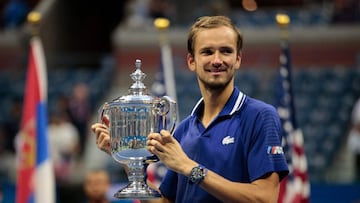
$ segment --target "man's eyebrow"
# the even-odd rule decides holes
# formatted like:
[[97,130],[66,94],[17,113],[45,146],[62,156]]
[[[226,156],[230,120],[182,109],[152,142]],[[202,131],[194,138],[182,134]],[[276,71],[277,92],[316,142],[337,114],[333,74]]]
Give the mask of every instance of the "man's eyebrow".
[[[199,51],[208,50],[210,50],[217,49],[216,47],[210,45],[208,46],[204,46],[199,48]],[[222,50],[226,49],[227,50],[236,50],[236,48],[232,46],[220,46],[218,49]]]
[[211,49],[213,47],[211,46],[204,46],[199,48],[200,50],[207,49]]

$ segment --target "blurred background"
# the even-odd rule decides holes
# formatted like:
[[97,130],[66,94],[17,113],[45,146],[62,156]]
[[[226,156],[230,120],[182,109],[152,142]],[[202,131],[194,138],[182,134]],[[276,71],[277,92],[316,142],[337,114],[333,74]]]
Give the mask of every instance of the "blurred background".
[[85,172],[94,168],[103,168],[108,171],[114,184],[127,180],[119,164],[96,148],[90,126],[97,118],[99,108],[104,102],[125,94],[132,83],[129,75],[135,68],[134,64],[136,59],[141,59],[143,64],[142,70],[148,75],[144,82],[150,90],[159,78],[161,59],[159,40],[159,32],[153,27],[153,20],[158,17],[167,17],[171,23],[170,27],[165,33],[171,46],[180,119],[189,114],[193,106],[200,96],[195,76],[187,70],[186,59],[186,39],[189,26],[198,16],[223,14],[229,16],[240,28],[244,36],[244,43],[242,65],[236,77],[236,85],[247,95],[275,104],[276,78],[279,70],[280,40],[280,31],[275,20],[275,15],[280,12],[288,14],[291,20],[288,30],[293,72],[293,84],[297,122],[304,134],[304,147],[308,163],[308,172],[311,185],[311,202],[360,202],[360,181],[357,177],[360,172],[355,165],[355,154],[348,148],[348,136],[352,122],[351,115],[355,103],[360,97],[360,0],[154,0],[0,0],[0,162],[0,184],[3,196],[3,202],[14,202],[16,176],[15,145],[21,117],[28,57],[28,48],[31,35],[31,26],[25,19],[29,12],[35,10],[42,14],[42,19],[38,29],[44,47],[48,76],[48,92],[49,134],[57,186],[57,198],[60,203],[83,202],[85,197],[82,187]]

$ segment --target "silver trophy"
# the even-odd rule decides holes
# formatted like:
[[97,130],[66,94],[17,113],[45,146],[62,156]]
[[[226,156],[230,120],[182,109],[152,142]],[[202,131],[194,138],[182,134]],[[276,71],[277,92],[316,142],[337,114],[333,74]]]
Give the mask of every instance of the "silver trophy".
[[158,158],[149,152],[146,148],[147,137],[150,132],[160,132],[163,128],[171,132],[174,130],[177,117],[177,111],[176,102],[169,97],[165,96],[160,98],[148,95],[146,86],[142,82],[147,75],[141,71],[141,60],[137,59],[135,63],[136,69],[130,76],[134,82],[129,89],[129,94],[117,98],[110,102],[106,102],[100,109],[100,118],[102,122],[108,125],[110,132],[110,136],[111,156],[119,163],[124,165],[127,172],[129,184],[113,195],[119,199],[150,199],[160,197],[159,193],[149,187],[146,183],[146,169],[148,165],[153,162],[157,162]]

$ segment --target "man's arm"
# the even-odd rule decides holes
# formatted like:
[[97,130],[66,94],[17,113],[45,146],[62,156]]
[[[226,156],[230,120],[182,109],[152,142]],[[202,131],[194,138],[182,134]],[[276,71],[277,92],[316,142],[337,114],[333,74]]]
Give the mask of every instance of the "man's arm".
[[[275,171],[250,183],[241,183],[228,180],[212,171],[208,170],[208,171],[204,178],[200,183],[200,186],[210,194],[214,196],[223,202],[277,202],[280,184],[279,185],[280,180],[279,176]],[[161,131],[161,135],[157,133],[150,134],[148,138],[148,147],[149,151],[158,156],[163,163],[170,169],[178,173],[189,177],[192,169],[200,164],[189,158],[182,149],[180,145],[172,135],[167,131]]]
[[280,184],[279,183],[279,175],[274,172],[260,179],[256,180],[251,183],[239,183],[230,181],[226,179],[211,171],[209,171],[202,182],[200,184],[201,187],[208,192],[219,199],[224,202],[277,202]]

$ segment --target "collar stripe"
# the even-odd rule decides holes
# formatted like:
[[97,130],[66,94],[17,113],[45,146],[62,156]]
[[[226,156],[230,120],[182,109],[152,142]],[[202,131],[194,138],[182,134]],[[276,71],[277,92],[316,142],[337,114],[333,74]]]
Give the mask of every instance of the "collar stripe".
[[[239,90],[239,94],[235,103],[233,107],[233,108],[229,114],[230,115],[232,115],[241,108],[245,101],[246,95],[240,91]],[[203,98],[201,98],[196,104],[193,109],[191,113],[191,116],[194,116],[195,112],[200,104],[203,102]]]
[[191,113],[191,116],[194,116],[195,112],[200,104],[202,103],[203,99],[202,97],[196,104]]
[[231,111],[229,115],[232,115],[241,108],[244,103],[246,96],[240,91],[237,99],[232,111]]

